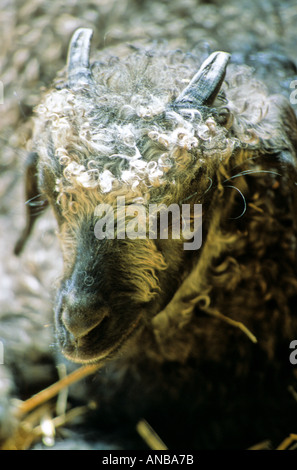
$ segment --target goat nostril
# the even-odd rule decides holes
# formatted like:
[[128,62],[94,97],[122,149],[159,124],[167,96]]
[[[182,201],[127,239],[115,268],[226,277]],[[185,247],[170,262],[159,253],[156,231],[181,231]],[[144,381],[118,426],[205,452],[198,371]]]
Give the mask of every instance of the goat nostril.
[[95,328],[99,326],[104,319],[108,314],[107,309],[103,309],[99,311],[95,311],[91,310],[86,312],[82,312],[78,310],[73,311],[65,306],[62,313],[62,321],[67,331],[73,335],[77,339],[87,335],[91,331]]

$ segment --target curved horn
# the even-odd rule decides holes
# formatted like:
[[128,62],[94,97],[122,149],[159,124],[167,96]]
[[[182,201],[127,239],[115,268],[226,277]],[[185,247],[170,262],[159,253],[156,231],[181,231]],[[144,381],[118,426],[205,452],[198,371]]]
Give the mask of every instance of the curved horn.
[[93,30],[89,28],[78,28],[74,33],[71,40],[68,52],[67,64],[68,82],[69,86],[71,87],[88,84],[92,83],[91,71],[89,67],[89,55],[90,51],[91,39],[93,34]]
[[218,51],[211,54],[203,63],[198,71],[185,89],[184,89],[174,102],[179,105],[183,104],[197,107],[211,105],[214,101],[219,91],[224,80],[228,62],[230,58],[230,54]]

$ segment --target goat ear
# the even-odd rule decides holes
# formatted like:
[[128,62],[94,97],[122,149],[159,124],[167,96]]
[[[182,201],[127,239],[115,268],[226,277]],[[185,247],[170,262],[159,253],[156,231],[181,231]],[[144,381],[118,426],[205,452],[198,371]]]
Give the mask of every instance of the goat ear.
[[37,171],[38,155],[35,151],[28,154],[25,164],[25,194],[26,200],[25,204],[26,208],[26,224],[24,229],[14,248],[14,254],[19,255],[23,249],[26,242],[29,237],[35,223],[38,217],[44,210],[47,206],[48,202],[40,192],[38,186]]
[[[297,169],[297,118],[293,109],[286,97],[280,94],[276,95],[271,95],[268,99],[268,111],[263,121],[264,125],[267,125],[272,137],[274,147],[276,148],[284,144],[279,140],[281,138],[286,141],[286,148],[282,152],[281,161],[288,163],[289,161]],[[279,130],[281,130],[282,136],[280,136]],[[291,154],[289,158],[289,153]]]

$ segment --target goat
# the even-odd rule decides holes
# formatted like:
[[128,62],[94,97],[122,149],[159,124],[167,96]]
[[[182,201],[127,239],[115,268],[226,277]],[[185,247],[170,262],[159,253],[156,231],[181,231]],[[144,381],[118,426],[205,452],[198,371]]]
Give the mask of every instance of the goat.
[[[98,428],[106,436],[117,430],[117,440],[124,448],[141,447],[134,430],[139,418],[146,418],[170,448],[207,449],[244,448],[267,437],[276,443],[297,424],[297,407],[286,388],[296,385],[296,373],[289,360],[289,344],[297,337],[297,319],[295,308],[297,298],[296,255],[297,193],[296,186],[297,120],[288,102],[282,95],[270,95],[248,67],[229,64],[230,53],[214,51],[196,70],[201,58],[196,55],[167,50],[164,46],[134,49],[120,59],[103,52],[93,64],[89,63],[92,29],[82,28],[75,32],[70,44],[66,71],[61,74],[36,109],[34,143],[26,166],[26,200],[39,202],[44,209],[49,205],[55,214],[64,262],[64,270],[55,304],[56,343],[67,359],[76,363],[106,362],[105,368],[91,384],[99,402]],[[148,213],[150,204],[179,205],[202,205],[202,246],[196,250],[184,250],[184,237],[163,239],[158,231],[154,237],[96,237],[97,207],[111,207],[117,222],[121,219],[115,207],[119,198],[125,198],[126,210],[137,203]],[[27,207],[27,225],[16,246],[16,254],[21,252],[36,219],[31,203]]]

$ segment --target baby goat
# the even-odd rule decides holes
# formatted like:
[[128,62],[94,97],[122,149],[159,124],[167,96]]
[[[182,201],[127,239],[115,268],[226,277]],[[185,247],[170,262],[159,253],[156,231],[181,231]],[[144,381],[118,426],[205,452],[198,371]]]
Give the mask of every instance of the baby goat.
[[[106,361],[106,366],[93,383],[99,404],[100,430],[111,435],[117,429],[117,442],[124,447],[142,447],[133,431],[139,419],[146,418],[170,448],[243,448],[267,438],[276,442],[297,428],[297,406],[287,389],[296,383],[296,372],[289,360],[291,341],[297,338],[297,261],[296,257],[297,191],[296,185],[297,121],[293,111],[284,96],[268,94],[264,85],[258,82],[248,67],[228,64],[230,56],[224,52],[214,52],[197,68],[200,58],[195,55],[167,50],[163,47],[139,48],[120,58],[103,52],[93,64],[88,64],[92,30],[83,28],[76,31],[70,44],[67,69],[45,95],[36,110],[34,144],[26,169],[26,199],[39,198],[43,207],[50,205],[56,217],[64,262],[64,270],[55,305],[56,342],[67,359],[79,363]],[[147,216],[151,207],[162,205],[170,211],[170,205],[182,209],[187,203],[191,210],[190,229],[202,223],[202,244],[196,249],[185,249],[185,241],[190,239],[189,232],[175,238],[173,215],[169,222],[168,238],[161,235],[161,210],[156,216],[156,230],[140,234],[139,226],[148,228]],[[27,204],[27,227],[15,248],[20,253],[36,219],[33,208]],[[181,209],[178,227],[184,227],[185,219]],[[129,222],[135,236],[126,236]],[[198,219],[194,209],[203,206]]]

